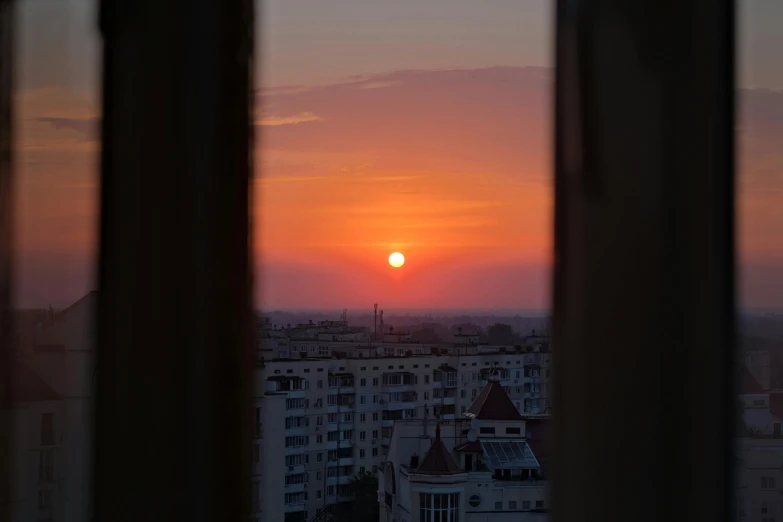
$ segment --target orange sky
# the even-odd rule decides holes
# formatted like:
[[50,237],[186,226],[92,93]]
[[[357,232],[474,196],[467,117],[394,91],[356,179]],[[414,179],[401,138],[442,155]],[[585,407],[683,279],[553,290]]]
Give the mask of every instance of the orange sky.
[[[387,308],[539,308],[548,306],[552,228],[551,114],[549,54],[549,1],[531,0],[521,8],[517,2],[453,0],[446,14],[437,0],[375,4],[338,0],[316,13],[284,0],[269,0],[263,21],[267,25],[259,77],[265,86],[258,91],[256,173],[253,185],[258,307],[368,308],[377,301]],[[93,287],[97,210],[99,145],[96,138],[98,59],[93,0],[21,3],[22,32],[16,101],[17,229],[17,303],[21,306],[66,306]],[[741,299],[744,306],[783,306],[783,124],[783,91],[756,88],[739,93],[738,166],[738,237]],[[744,59],[742,76],[745,86],[783,87],[779,66],[767,67],[762,37],[744,38]],[[390,269],[386,259],[393,250],[404,252],[407,262],[401,270]],[[774,15],[761,12],[744,17],[761,27]]]

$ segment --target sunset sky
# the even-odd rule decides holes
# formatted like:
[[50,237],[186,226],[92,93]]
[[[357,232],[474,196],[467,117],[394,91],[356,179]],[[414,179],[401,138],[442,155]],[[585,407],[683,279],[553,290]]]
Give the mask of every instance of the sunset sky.
[[[370,308],[375,301],[387,308],[540,308],[547,307],[552,236],[551,103],[551,2],[540,0],[266,0],[259,19],[265,35],[259,42],[256,178],[254,184],[255,252],[259,273],[256,304],[267,308]],[[19,3],[20,31],[17,86],[18,254],[17,303],[21,306],[64,306],[93,287],[97,199],[98,42],[94,29],[94,4],[85,0],[27,0]],[[740,293],[745,306],[783,307],[783,116],[783,70],[775,53],[783,47],[783,4],[775,0],[747,0],[743,5],[739,134],[739,240],[742,275]],[[392,269],[386,260],[392,251],[404,252],[407,261],[401,269]]]

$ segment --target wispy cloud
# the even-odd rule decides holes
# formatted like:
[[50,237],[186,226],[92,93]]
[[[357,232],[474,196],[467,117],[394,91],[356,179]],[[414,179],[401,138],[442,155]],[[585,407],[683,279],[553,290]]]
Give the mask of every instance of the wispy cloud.
[[261,117],[256,119],[256,124],[263,126],[273,126],[292,125],[309,122],[321,121],[324,119],[310,112],[301,112],[296,114],[287,116],[263,115]]

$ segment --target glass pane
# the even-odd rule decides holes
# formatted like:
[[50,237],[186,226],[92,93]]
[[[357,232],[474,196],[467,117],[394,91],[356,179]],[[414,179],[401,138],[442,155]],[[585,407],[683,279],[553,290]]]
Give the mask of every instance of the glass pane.
[[16,435],[12,442],[16,458],[11,503],[11,520],[36,522],[46,520],[88,521],[92,519],[91,478],[93,373],[91,368],[94,343],[95,277],[98,212],[98,185],[100,98],[100,62],[96,0],[20,0],[15,3],[14,137],[13,150],[15,162],[14,257],[15,358],[12,369],[12,409]]
[[783,417],[783,257],[783,154],[779,145],[783,136],[783,70],[777,57],[783,38],[778,26],[783,17],[783,4],[776,2],[743,0],[739,2],[737,123],[736,142],[738,155],[737,190],[738,297],[740,306],[739,339],[739,405],[736,492],[737,520],[772,522],[783,517],[783,436],[780,431]]
[[[546,469],[543,441],[550,414],[549,287],[552,244],[552,51],[554,3],[549,0],[401,0],[390,2],[354,0],[267,0],[259,2],[254,206],[255,304],[259,315],[255,402],[266,423],[259,465],[254,468],[266,490],[258,517],[284,512],[290,521],[304,512],[335,511],[338,519],[389,521],[420,517],[430,520],[459,520],[459,496],[453,489],[420,495],[400,473],[462,473],[465,433],[473,431],[470,473],[482,473],[507,498],[523,502],[518,474],[495,472],[499,461],[484,455],[478,431],[465,416],[487,404],[502,403],[501,411],[518,431],[496,427],[497,440],[525,450],[516,458]],[[341,455],[340,474],[311,475],[309,487],[327,492],[304,503],[287,502],[285,478],[303,470],[281,466],[283,455],[326,451]],[[525,480],[537,492],[524,500],[544,500],[548,492],[545,471]],[[280,417],[327,416],[329,426],[282,424]],[[308,408],[299,409],[269,392],[310,399]],[[284,447],[285,437],[308,433],[307,447]],[[494,509],[495,498],[483,493],[479,506],[464,508],[480,512]],[[384,469],[382,473],[357,478],[357,469]],[[338,481],[347,488],[345,497],[329,486]],[[339,465],[330,458],[308,470]],[[434,444],[439,423],[442,447]],[[421,440],[417,448],[400,441]]]

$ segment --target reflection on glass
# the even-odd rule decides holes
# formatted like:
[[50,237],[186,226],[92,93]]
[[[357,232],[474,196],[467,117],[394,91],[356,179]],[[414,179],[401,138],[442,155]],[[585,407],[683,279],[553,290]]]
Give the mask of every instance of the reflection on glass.
[[780,147],[783,128],[783,70],[777,57],[783,38],[776,25],[783,19],[783,3],[751,0],[739,1],[737,129],[738,173],[737,180],[739,297],[741,308],[739,327],[739,404],[737,477],[737,519],[742,521],[769,522],[783,518],[783,380],[783,226],[783,158]]
[[97,186],[99,97],[97,92],[99,63],[95,0],[22,1],[16,2],[16,49],[14,79],[14,147],[16,182],[15,205],[14,350],[11,401],[6,411],[15,428],[12,441],[14,458],[10,509],[11,521],[91,521],[90,479],[92,374],[93,322],[95,301],[93,269],[97,226]]

